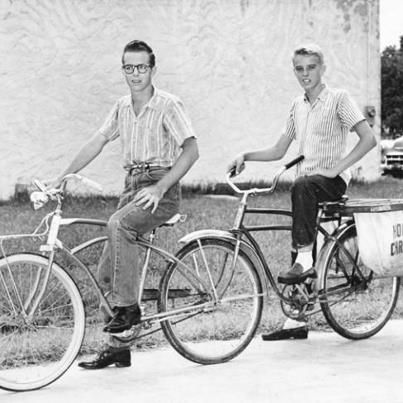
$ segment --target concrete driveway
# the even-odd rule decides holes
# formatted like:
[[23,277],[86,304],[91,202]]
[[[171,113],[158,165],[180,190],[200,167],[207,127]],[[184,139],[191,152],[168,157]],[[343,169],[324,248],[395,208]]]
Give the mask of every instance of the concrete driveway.
[[9,403],[21,402],[62,403],[107,403],[134,402],[149,403],[217,403],[259,402],[288,403],[298,402],[371,403],[375,402],[394,403],[403,403],[403,321],[390,321],[379,334],[370,339],[356,342],[346,340],[334,333],[311,332],[308,340],[272,342],[263,342],[258,336],[241,355],[229,363],[212,366],[196,365],[184,359],[171,349],[133,353],[132,367],[120,369],[112,368],[95,371],[81,370],[75,365],[60,379],[48,387],[35,392],[15,393],[0,391],[0,402]]

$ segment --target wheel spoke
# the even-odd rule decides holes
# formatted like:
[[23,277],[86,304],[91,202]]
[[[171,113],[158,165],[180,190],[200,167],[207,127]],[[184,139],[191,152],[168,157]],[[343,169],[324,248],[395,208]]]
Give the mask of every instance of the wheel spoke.
[[398,297],[399,285],[399,279],[397,278],[379,276],[368,267],[364,265],[359,255],[355,225],[351,224],[331,247],[327,260],[323,262],[324,276],[320,298],[321,308],[330,326],[337,332],[344,337],[352,339],[361,339],[369,337],[377,333],[388,321],[394,309]]
[[[202,299],[192,297],[196,292],[187,277],[182,274],[187,272],[177,270],[178,266],[174,264],[167,270],[162,281],[161,297],[160,306],[162,311],[169,311],[180,308],[189,307],[197,311],[191,311],[182,319],[173,318],[165,320],[161,324],[165,334],[175,349],[185,357],[193,361],[204,364],[209,364],[227,361],[241,352],[250,342],[257,328],[260,318],[262,306],[262,292],[260,280],[253,265],[247,257],[241,252],[236,256],[232,245],[224,241],[215,240],[200,240],[183,248],[177,255],[181,262],[194,270],[202,280],[204,284],[210,284],[212,289]],[[179,288],[190,288],[189,294],[183,298],[173,299],[169,298],[170,290]],[[209,305],[199,309],[199,305],[204,304],[210,300]]]
[[[0,304],[0,388],[18,391],[23,390],[31,390],[43,387],[60,377],[68,368],[74,360],[80,348],[83,339],[85,323],[84,310],[78,290],[68,274],[56,264],[52,265],[46,292],[34,312],[25,315],[23,306],[28,307],[44,286],[42,273],[48,266],[48,260],[40,256],[28,254],[11,255],[8,259],[8,268],[12,273],[13,282],[7,281],[8,277],[4,276],[5,281],[0,283],[0,301],[7,294],[7,290],[17,288],[22,305],[16,304],[16,312],[4,304]],[[5,259],[0,259],[0,273],[4,272],[7,266]],[[10,292],[11,296],[17,298],[17,294]]]

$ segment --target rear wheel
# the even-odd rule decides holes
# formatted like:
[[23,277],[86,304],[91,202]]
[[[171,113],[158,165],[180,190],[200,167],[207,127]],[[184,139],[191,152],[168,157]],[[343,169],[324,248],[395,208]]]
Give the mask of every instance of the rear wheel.
[[359,254],[355,224],[351,224],[331,247],[324,264],[324,273],[321,286],[322,290],[320,297],[322,311],[329,325],[342,336],[351,339],[365,339],[379,332],[391,317],[398,298],[400,279],[396,277],[382,277],[363,264]]
[[[183,314],[161,322],[164,333],[171,345],[183,356],[192,361],[203,364],[213,364],[225,362],[233,358],[245,349],[252,339],[259,324],[262,311],[262,285],[256,269],[245,253],[240,250],[234,262],[234,247],[229,242],[215,239],[205,239],[188,244],[176,255],[183,265],[174,263],[169,266],[161,282],[161,291],[160,310],[164,312],[183,309]],[[189,270],[193,273],[194,279],[189,274]],[[185,264],[187,269],[182,268]]]
[[47,270],[49,260],[44,257],[32,254],[16,254],[0,260],[0,388],[15,391],[24,391],[37,389],[46,386],[60,377],[69,367],[77,356],[84,336],[85,326],[85,315],[82,301],[77,287],[69,275],[61,267],[54,263],[51,270],[48,283],[44,294],[35,310],[33,310],[34,303],[41,289]]

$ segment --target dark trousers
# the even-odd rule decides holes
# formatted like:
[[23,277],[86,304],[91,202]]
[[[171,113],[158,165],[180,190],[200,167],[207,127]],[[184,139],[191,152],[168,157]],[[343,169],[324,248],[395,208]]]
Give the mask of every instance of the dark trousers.
[[296,179],[291,189],[292,207],[293,220],[292,229],[292,239],[293,247],[296,251],[299,249],[313,244],[315,239],[316,229],[316,222],[318,211],[318,203],[328,201],[335,201],[341,198],[345,192],[347,186],[343,179],[339,176],[333,178],[329,178],[319,175],[313,175],[311,176],[301,176]]

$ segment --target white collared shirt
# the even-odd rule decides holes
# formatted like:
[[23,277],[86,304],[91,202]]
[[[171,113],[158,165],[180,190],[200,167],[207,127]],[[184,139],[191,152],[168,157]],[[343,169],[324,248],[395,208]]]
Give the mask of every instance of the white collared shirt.
[[[298,141],[299,153],[306,157],[297,167],[297,176],[306,175],[318,168],[329,169],[336,165],[345,156],[346,146],[346,136],[356,124],[366,119],[356,104],[345,90],[329,88],[325,86],[311,106],[305,95],[296,98],[292,105],[286,126],[285,135],[292,139]],[[339,174],[348,185],[351,175],[347,170]]]
[[172,166],[178,156],[184,140],[191,137],[196,137],[189,118],[180,99],[170,93],[154,88],[154,93],[150,100],[142,109],[138,116],[135,115],[132,104],[131,95],[123,96],[116,102],[99,131],[104,136],[110,141],[120,138],[124,166],[132,164],[145,162],[167,167]]

